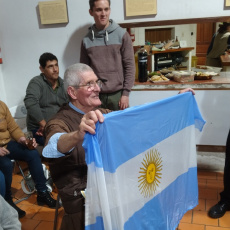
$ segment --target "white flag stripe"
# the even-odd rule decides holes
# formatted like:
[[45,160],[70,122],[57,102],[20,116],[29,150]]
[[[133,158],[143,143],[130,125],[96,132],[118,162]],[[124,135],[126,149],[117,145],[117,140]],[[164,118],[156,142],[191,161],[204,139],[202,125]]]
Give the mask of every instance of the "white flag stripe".
[[[189,126],[154,146],[150,149],[156,149],[159,153],[162,160],[162,168],[159,186],[156,186],[156,190],[153,196],[145,198],[141,193],[139,188],[140,182],[138,182],[140,175],[140,168],[143,168],[142,162],[145,158],[145,155],[151,150],[149,149],[130,160],[120,166],[114,174],[104,172],[102,168],[97,168],[96,170],[105,180],[100,180],[95,175],[95,166],[92,162],[88,167],[89,173],[94,176],[89,179],[88,184],[95,185],[91,187],[87,187],[86,196],[86,205],[90,203],[90,206],[94,211],[86,216],[86,226],[95,223],[97,216],[102,216],[104,220],[112,221],[113,224],[106,223],[106,229],[112,229],[108,226],[117,226],[117,229],[123,229],[125,222],[137,211],[141,209],[144,205],[146,203],[162,191],[180,175],[188,171],[189,168],[196,167],[196,153],[194,136],[194,126]],[[92,196],[97,189],[97,185],[103,193],[98,196]],[[181,142],[185,141],[190,142],[186,144],[186,149],[182,149]],[[116,218],[116,225],[113,221],[114,217],[119,212],[119,218]],[[100,210],[105,210],[102,214]],[[177,163],[175,165],[175,158]],[[135,202],[138,200],[142,202]]]

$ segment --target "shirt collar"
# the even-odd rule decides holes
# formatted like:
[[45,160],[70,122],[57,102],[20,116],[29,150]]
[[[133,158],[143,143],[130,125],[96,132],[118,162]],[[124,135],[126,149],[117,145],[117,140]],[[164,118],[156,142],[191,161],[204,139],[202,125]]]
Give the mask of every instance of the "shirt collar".
[[85,113],[79,109],[70,102],[69,101],[69,106],[74,110],[77,112],[78,112],[84,115]]

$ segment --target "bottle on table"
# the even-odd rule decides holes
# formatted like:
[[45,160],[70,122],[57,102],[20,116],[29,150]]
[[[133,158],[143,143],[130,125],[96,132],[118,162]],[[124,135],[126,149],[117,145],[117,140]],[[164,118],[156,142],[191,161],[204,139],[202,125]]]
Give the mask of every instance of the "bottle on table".
[[147,74],[147,62],[148,54],[146,50],[145,50],[143,46],[142,46],[138,53],[138,78],[139,82],[146,82],[147,80],[148,75]]

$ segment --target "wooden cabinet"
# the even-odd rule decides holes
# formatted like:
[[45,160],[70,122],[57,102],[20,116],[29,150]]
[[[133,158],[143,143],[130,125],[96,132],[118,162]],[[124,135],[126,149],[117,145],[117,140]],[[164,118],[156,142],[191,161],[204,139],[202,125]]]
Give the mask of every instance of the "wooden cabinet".
[[[195,48],[193,47],[185,47],[187,48],[172,49],[161,51],[152,51],[152,57],[151,64],[152,71],[158,70],[156,67],[156,62],[158,61],[157,59],[161,54],[165,54],[169,56],[168,60],[166,59],[160,63],[166,63],[165,66],[167,65],[168,67],[170,64],[171,56],[173,56],[169,54],[173,54],[174,56],[178,54],[183,57],[182,65],[187,67],[187,70],[191,70],[191,65],[192,55],[191,51]],[[161,67],[163,66],[162,64]]]

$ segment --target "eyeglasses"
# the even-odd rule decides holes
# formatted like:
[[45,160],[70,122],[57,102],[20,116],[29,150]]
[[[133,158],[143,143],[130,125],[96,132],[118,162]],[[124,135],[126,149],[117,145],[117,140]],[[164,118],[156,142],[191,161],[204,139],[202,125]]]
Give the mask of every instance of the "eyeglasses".
[[83,85],[75,86],[73,87],[77,89],[81,87],[86,87],[87,89],[87,91],[91,91],[95,89],[96,85],[100,88],[101,88],[103,83],[102,80],[98,79],[97,81],[91,81]]

